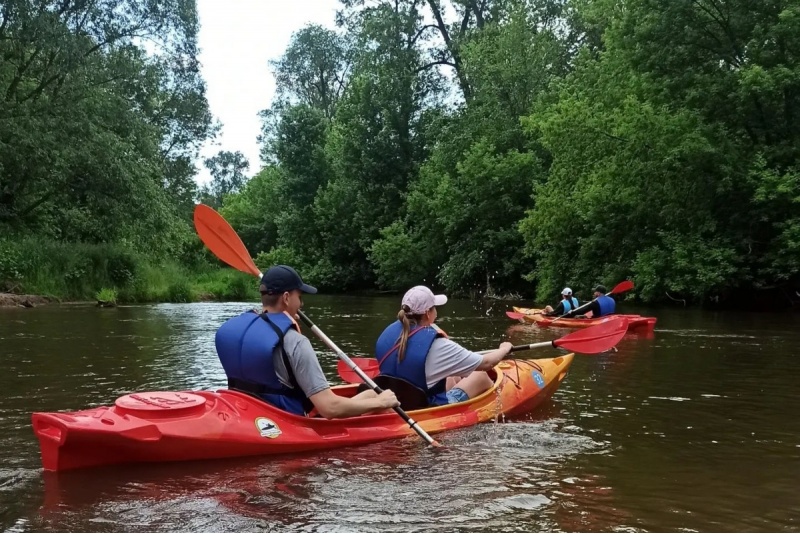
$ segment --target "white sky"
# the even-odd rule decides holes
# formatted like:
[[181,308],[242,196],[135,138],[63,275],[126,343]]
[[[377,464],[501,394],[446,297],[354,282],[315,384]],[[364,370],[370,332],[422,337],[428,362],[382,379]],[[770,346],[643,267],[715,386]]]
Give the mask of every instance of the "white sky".
[[338,0],[197,0],[200,25],[199,39],[201,71],[207,85],[207,97],[211,112],[222,124],[221,133],[213,143],[207,143],[201,152],[201,157],[196,164],[199,170],[196,180],[201,184],[210,180],[210,175],[202,162],[203,158],[213,156],[220,150],[241,151],[250,161],[249,177],[255,175],[261,167],[257,137],[260,132],[260,120],[257,113],[271,104],[275,89],[275,82],[268,61],[279,58],[288,46],[292,33],[311,22],[335,29],[335,12],[340,6]]

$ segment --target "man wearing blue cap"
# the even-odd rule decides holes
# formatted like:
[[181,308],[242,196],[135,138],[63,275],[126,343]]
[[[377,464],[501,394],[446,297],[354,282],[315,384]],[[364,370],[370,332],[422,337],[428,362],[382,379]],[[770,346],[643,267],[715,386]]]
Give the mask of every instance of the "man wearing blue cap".
[[394,392],[387,390],[377,396],[371,389],[351,398],[342,397],[333,393],[308,338],[301,334],[294,318],[303,304],[302,293],[315,294],[317,289],[304,283],[298,273],[290,266],[276,265],[265,272],[260,283],[263,313],[248,311],[225,322],[218,330],[215,339],[217,352],[228,379],[228,387],[251,394],[281,409],[299,415],[306,415],[314,408],[324,417],[329,419],[355,416],[394,407],[399,405]]

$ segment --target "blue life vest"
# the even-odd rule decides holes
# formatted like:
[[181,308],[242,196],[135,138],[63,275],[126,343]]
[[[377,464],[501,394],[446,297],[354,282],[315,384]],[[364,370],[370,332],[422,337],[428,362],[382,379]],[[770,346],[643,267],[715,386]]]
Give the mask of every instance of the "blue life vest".
[[616,313],[615,312],[615,301],[613,298],[606,295],[601,295],[597,300],[600,312],[598,316],[600,317]]
[[578,302],[576,298],[572,297],[571,299],[562,299],[563,311],[565,314],[578,307]]
[[407,342],[405,357],[401,363],[398,358],[398,344],[402,331],[402,323],[398,320],[388,326],[376,341],[376,357],[379,361],[381,375],[404,379],[425,392],[430,406],[435,406],[449,404],[445,391],[446,379],[442,379],[432,387],[428,389],[425,368],[428,353],[433,342],[438,337],[445,337],[438,330],[430,326],[412,330]]
[[296,326],[285,313],[265,313],[260,315],[252,311],[248,311],[225,322],[216,332],[215,343],[218,356],[228,378],[228,387],[252,394],[285,411],[303,416],[313,406],[297,383],[286,354],[281,350],[292,387],[285,386],[279,379],[274,366],[275,349],[282,344],[283,337],[288,330]]

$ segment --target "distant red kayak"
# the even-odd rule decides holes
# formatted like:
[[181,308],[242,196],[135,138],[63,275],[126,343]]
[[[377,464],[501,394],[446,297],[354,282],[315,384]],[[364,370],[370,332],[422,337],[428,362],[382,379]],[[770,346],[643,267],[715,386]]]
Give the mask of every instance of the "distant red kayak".
[[529,323],[538,323],[548,321],[552,321],[548,326],[564,327],[571,328],[583,328],[597,325],[611,317],[624,317],[628,319],[628,332],[643,333],[652,333],[656,324],[657,318],[653,317],[646,317],[638,315],[615,314],[598,318],[585,319],[567,318],[553,320],[553,317],[549,317],[542,315],[543,309],[513,307],[514,312],[520,315],[520,320]]
[[[118,398],[114,405],[75,412],[32,413],[33,429],[39,441],[44,470],[57,471],[126,463],[179,461],[293,453],[358,445],[414,435],[414,431],[394,412],[334,420],[293,415],[243,393],[224,389],[217,391],[167,391],[134,393]],[[573,359],[572,353],[554,358],[535,360],[504,360],[490,372],[495,378],[493,388],[466,402],[408,412],[430,434],[470,426],[495,419],[500,414],[527,413],[550,397],[565,377]],[[352,384],[332,388],[340,396],[354,396],[358,385]]]

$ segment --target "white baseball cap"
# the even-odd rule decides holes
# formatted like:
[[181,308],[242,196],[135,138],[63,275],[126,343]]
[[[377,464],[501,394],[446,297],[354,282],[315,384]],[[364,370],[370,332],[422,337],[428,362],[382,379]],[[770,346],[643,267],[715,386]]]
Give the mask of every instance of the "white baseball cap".
[[444,294],[435,295],[428,287],[422,285],[413,287],[406,292],[402,300],[402,305],[406,306],[410,309],[410,313],[416,315],[420,315],[425,313],[434,306],[441,306],[447,303],[448,299]]
[[562,290],[561,295],[567,295],[572,294],[572,290],[568,287],[566,287]]

